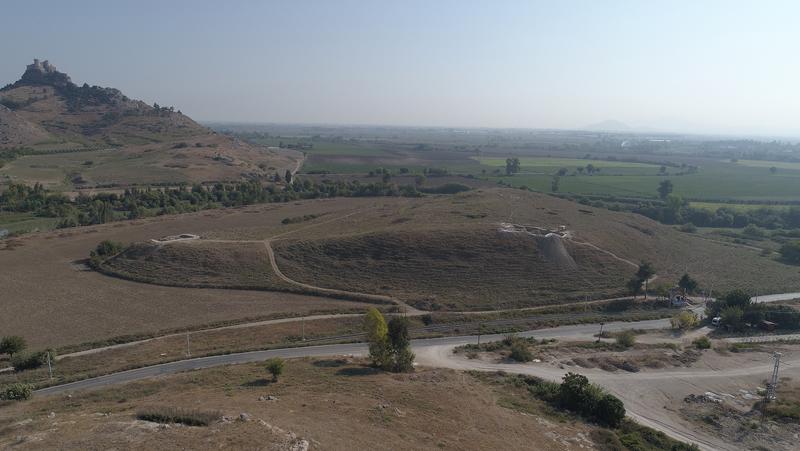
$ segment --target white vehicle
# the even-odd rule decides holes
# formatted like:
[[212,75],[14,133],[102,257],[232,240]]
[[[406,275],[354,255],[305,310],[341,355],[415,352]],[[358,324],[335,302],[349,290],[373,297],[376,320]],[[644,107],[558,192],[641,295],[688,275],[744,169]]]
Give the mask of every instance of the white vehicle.
[[714,317],[711,322],[711,325],[718,328],[721,322],[721,317]]

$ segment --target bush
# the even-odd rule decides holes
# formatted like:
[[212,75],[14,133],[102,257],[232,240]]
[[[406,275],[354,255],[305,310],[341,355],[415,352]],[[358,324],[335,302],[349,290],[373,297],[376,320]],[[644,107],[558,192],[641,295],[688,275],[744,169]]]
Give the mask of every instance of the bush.
[[0,389],[0,400],[26,400],[31,398],[33,391],[33,387],[31,384],[19,383],[14,383],[1,388]]
[[111,256],[116,254],[122,251],[124,247],[122,243],[108,240],[103,240],[105,241],[100,242],[96,248],[95,253],[100,256]]
[[17,336],[5,336],[0,341],[0,354],[7,354],[11,357],[25,349],[27,345],[23,337]]
[[[39,368],[47,363],[47,351],[40,351],[42,352],[30,353],[21,353],[14,356],[10,362],[15,371],[21,371]],[[51,355],[51,365],[52,361],[53,357]]]
[[518,340],[511,345],[511,349],[510,358],[518,362],[529,362],[533,360],[533,356],[526,343]]
[[780,252],[783,258],[787,261],[793,263],[800,263],[800,241],[795,241],[784,244],[780,249]]
[[285,360],[279,357],[275,357],[268,360],[266,364],[266,368],[268,372],[272,375],[273,381],[277,381],[279,376],[283,373],[285,366]]
[[619,333],[616,337],[616,343],[620,346],[625,348],[629,348],[633,346],[636,341],[636,337],[633,331],[627,330]]
[[152,407],[137,412],[137,419],[147,421],[162,423],[177,423],[189,426],[207,426],[213,422],[218,421],[221,417],[221,413],[217,411],[204,411],[171,407]]
[[697,315],[690,311],[684,310],[674,316],[670,319],[671,325],[673,329],[685,330],[690,329],[696,326],[699,322]]
[[616,397],[610,394],[606,394],[598,400],[594,413],[594,416],[600,423],[610,427],[615,428],[619,426],[624,418],[626,413],[624,405],[622,401]]
[[698,349],[710,349],[711,347],[711,342],[709,338],[705,336],[703,336],[696,339],[692,342],[694,346]]

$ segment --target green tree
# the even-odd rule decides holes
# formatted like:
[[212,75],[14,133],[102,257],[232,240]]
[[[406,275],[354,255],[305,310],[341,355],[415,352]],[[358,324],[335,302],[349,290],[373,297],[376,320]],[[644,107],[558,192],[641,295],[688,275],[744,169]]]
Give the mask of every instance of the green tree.
[[268,372],[272,375],[274,382],[277,382],[279,376],[282,375],[285,367],[285,360],[279,357],[275,357],[268,360],[266,364],[266,368]]
[[20,336],[4,336],[0,342],[0,354],[8,354],[9,358],[13,358],[14,354],[16,354],[24,350],[28,346],[24,338]]
[[629,292],[635,297],[641,290],[643,285],[643,281],[638,277],[634,277],[627,282],[626,286]]
[[744,328],[743,315],[743,310],[739,307],[727,307],[722,309],[720,313],[721,321],[722,324],[727,326],[736,331],[740,331]]
[[555,192],[554,193],[559,191],[560,177],[558,176],[554,176],[551,183],[551,192]]
[[686,293],[691,293],[695,291],[698,287],[697,281],[693,279],[686,272],[681,278],[678,283],[679,287]]
[[648,280],[656,274],[655,270],[652,264],[643,260],[640,264],[636,274],[636,277],[642,281],[644,285],[645,298],[647,298],[647,288]]
[[396,316],[388,322],[388,335],[389,343],[393,359],[393,370],[397,372],[406,372],[413,370],[414,355],[410,348],[410,339],[408,318]]
[[571,410],[579,410],[584,400],[586,390],[589,385],[588,378],[582,375],[570,372],[568,372],[563,378],[560,387],[560,399],[562,404],[567,408]]
[[751,296],[746,292],[740,289],[738,289],[730,292],[725,295],[724,300],[726,306],[731,307],[737,307],[745,311],[751,304]]
[[619,427],[626,415],[626,411],[623,402],[618,398],[610,394],[604,394],[598,401],[595,408],[594,416],[599,422],[609,427],[614,428]]
[[285,180],[287,185],[291,185],[292,184],[293,176],[291,171],[287,169],[284,176],[284,180]]
[[388,328],[382,313],[373,307],[368,310],[364,320],[364,329],[369,346],[369,357],[372,362],[373,366],[386,369],[390,368],[392,357],[388,337]]
[[800,241],[793,241],[784,244],[780,249],[780,252],[784,260],[793,263],[800,264]]
[[657,190],[660,198],[665,199],[673,192],[674,186],[671,180],[664,180],[659,183],[659,186]]
[[515,158],[506,158],[506,175],[512,175],[520,171],[520,162],[519,158],[513,157]]

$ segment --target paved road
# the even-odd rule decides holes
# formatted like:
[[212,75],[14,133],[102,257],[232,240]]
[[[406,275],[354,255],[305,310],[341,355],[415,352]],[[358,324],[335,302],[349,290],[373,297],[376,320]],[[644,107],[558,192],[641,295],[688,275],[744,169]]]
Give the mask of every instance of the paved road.
[[[292,358],[303,357],[320,357],[338,355],[366,355],[367,348],[365,344],[337,344],[258,351],[205,357],[178,361],[131,370],[37,390],[36,395],[45,395],[58,394],[76,390],[92,389],[186,371],[224,365],[262,361],[274,357]],[[524,337],[551,338],[573,338],[590,337],[599,331],[599,325],[584,324],[530,331],[518,334]],[[451,337],[412,340],[412,346],[415,350],[433,346],[455,346],[477,342],[478,336],[459,336]],[[604,330],[612,331],[632,328],[643,329],[661,329],[669,326],[669,320],[651,320],[636,322],[617,322],[605,324]],[[495,334],[481,336],[482,341],[494,341],[502,339],[505,335]]]
[[[647,397],[665,387],[682,392],[681,396],[707,386],[726,385],[730,377],[767,374],[771,366],[768,361],[763,367],[740,368],[718,371],[688,369],[681,371],[652,372],[629,374],[592,374],[591,378],[623,400],[631,416],[641,422],[680,440],[698,443],[702,449],[730,449],[727,443],[675,421],[671,413],[655,407],[654,401]],[[37,396],[62,394],[78,390],[97,389],[119,384],[187,371],[224,365],[257,362],[274,357],[292,358],[307,357],[322,357],[342,355],[365,355],[368,347],[362,343],[302,347],[250,352],[198,358],[145,367],[62,385],[41,389],[35,392]],[[462,336],[412,340],[412,346],[422,365],[490,371],[501,370],[531,374],[555,380],[559,380],[565,370],[554,367],[533,365],[506,365],[464,360],[457,361],[452,352],[453,347],[480,341],[495,341],[503,338],[502,333],[482,336]],[[590,339],[598,332],[599,324],[582,324],[530,331],[518,334],[524,337],[568,339]],[[669,320],[661,319],[635,322],[612,322],[604,325],[605,331],[618,331],[632,328],[654,330],[669,327]]]

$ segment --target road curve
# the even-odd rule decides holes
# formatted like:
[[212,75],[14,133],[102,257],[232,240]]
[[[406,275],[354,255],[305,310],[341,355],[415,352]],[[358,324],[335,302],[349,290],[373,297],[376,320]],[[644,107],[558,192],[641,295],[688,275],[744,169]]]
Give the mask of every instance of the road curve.
[[[339,344],[265,350],[188,359],[135,369],[36,390],[36,395],[46,395],[59,394],[76,390],[92,389],[186,371],[213,367],[223,365],[247,363],[261,361],[274,357],[292,358],[305,357],[321,357],[335,355],[364,355],[368,347],[362,343],[354,344]],[[590,337],[598,331],[599,325],[591,324],[576,325],[530,331],[517,334],[524,337],[551,338],[571,338]],[[415,350],[432,346],[456,346],[477,342],[477,336],[458,336],[437,338],[412,340],[412,346]],[[669,326],[669,320],[650,320],[637,322],[615,322],[604,325],[604,330],[612,331],[632,328],[643,329],[660,329]],[[501,339],[506,335],[494,334],[481,336],[482,340],[492,341]]]

